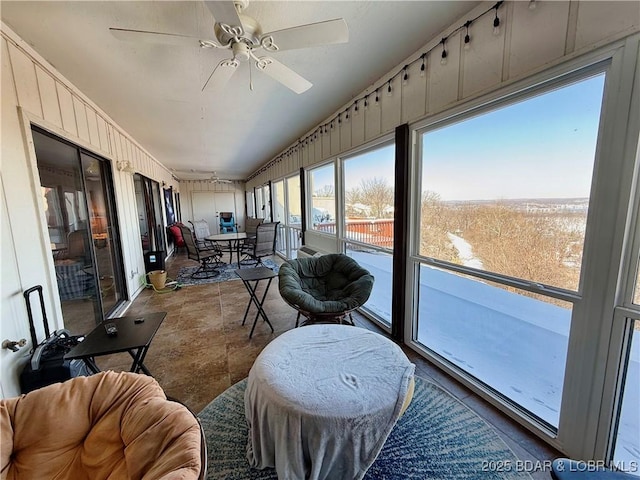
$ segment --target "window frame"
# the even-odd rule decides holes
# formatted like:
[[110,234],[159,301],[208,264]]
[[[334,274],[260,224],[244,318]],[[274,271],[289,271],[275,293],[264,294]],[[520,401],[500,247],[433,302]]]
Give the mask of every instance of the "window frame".
[[[601,419],[605,376],[617,372],[609,363],[606,369],[600,366],[619,336],[620,328],[613,325],[614,300],[618,284],[615,279],[622,264],[629,263],[621,255],[624,233],[621,225],[625,222],[634,161],[628,152],[622,153],[620,144],[637,141],[637,117],[629,123],[631,95],[634,91],[631,70],[637,69],[638,40],[625,39],[570,60],[486,94],[461,102],[444,112],[410,125],[413,149],[410,170],[414,180],[410,187],[410,242],[407,260],[407,284],[412,286],[405,295],[405,304],[410,313],[405,321],[405,344],[430,360],[532,432],[571,456],[583,458],[605,458],[607,442],[602,441],[604,434],[596,426]],[[436,357],[412,339],[417,320],[418,295],[417,270],[424,259],[415,253],[419,251],[420,180],[421,178],[418,132],[500,106],[537,90],[543,90],[604,70],[606,74],[592,183],[578,299],[561,290],[553,293],[574,302],[571,327],[559,424],[557,434],[506,402],[462,371]],[[604,238],[598,238],[597,232],[611,232]],[[593,331],[589,347],[583,342]],[[596,258],[605,251],[604,258]],[[595,259],[586,269],[584,265]],[[535,292],[536,286],[528,286]],[[513,280],[501,279],[506,283]]]
[[[339,208],[338,196],[339,180],[339,167],[336,157],[332,158],[324,162],[312,166],[305,169],[305,173],[304,177],[306,196],[305,200],[306,218],[306,231],[315,235],[336,239],[338,235],[339,223],[337,220],[341,214]],[[334,192],[334,208],[336,220],[336,232],[328,232],[315,229],[313,223],[313,192],[311,186],[311,178],[313,171],[330,166],[330,164],[333,168]]]
[[[391,146],[395,146],[395,137],[392,133],[378,138],[359,147],[348,151],[342,154],[336,158],[336,169],[339,180],[338,184],[340,190],[336,192],[336,200],[337,204],[336,215],[340,220],[336,222],[336,234],[340,252],[346,253],[347,245],[351,245],[360,246],[387,254],[392,255],[392,268],[394,251],[393,247],[381,247],[371,244],[347,239],[346,236],[347,227],[346,222],[346,212],[345,163],[354,157],[364,155]],[[393,318],[389,318],[388,321],[364,306],[360,311],[387,333],[391,333]],[[395,177],[395,150],[392,168],[394,172],[394,180],[392,185],[394,192],[397,187],[398,181]],[[393,289],[393,271],[391,277],[391,286]],[[395,216],[391,219],[395,222]]]
[[[280,220],[276,253],[283,258],[295,258],[292,252],[297,252],[302,238],[302,222],[299,227],[291,227],[290,220],[291,209],[290,206],[290,196],[289,181],[297,177],[301,185],[302,180],[299,171],[291,174],[272,180],[271,187],[273,204],[272,208],[275,216],[275,208],[278,198],[277,189],[277,185],[282,183],[283,203],[283,219]],[[298,206],[302,209],[302,203]]]
[[[598,431],[608,432],[608,436],[602,435],[596,439],[596,452],[605,452],[607,460],[613,460],[615,451],[619,417],[622,405],[622,391],[624,387],[627,365],[629,358],[635,320],[640,322],[640,304],[634,303],[635,291],[640,269],[640,140],[636,146],[636,157],[633,175],[632,199],[628,212],[628,228],[626,233],[627,243],[620,272],[620,282],[622,287],[618,295],[618,304],[614,310],[614,315],[609,352],[606,359],[607,371],[604,383],[604,392],[614,392],[614,395],[604,396],[598,424]],[[640,103],[640,91],[636,90],[631,102],[631,109]]]

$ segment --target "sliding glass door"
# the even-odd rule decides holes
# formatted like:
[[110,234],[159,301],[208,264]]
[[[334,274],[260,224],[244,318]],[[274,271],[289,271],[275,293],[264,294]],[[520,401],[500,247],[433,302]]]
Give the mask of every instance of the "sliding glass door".
[[144,253],[151,251],[165,251],[165,230],[163,224],[162,207],[163,203],[159,183],[139,174],[134,174],[134,184],[140,231],[142,248]]
[[115,215],[112,178],[108,162],[74,145],[34,128],[32,132],[33,136],[46,220],[65,326],[75,333],[85,333],[118,307],[124,299],[124,282],[117,222]]

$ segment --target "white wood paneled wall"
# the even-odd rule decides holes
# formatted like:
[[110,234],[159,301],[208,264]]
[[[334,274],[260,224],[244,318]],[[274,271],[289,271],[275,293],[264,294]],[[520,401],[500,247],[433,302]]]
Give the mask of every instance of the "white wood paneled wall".
[[[488,13],[470,26],[471,43],[468,51],[463,50],[464,31],[451,36],[446,43],[447,63],[441,66],[439,42],[449,33],[492,6],[493,2],[485,2],[443,31],[412,56],[402,61],[391,71],[307,133],[311,135],[321,125],[325,124],[352,105],[354,100],[379,89],[379,102],[377,106],[370,95],[367,109],[360,103],[357,116],[351,107],[349,120],[334,124],[334,128],[314,141],[295,148],[296,144],[291,144],[295,152],[278,160],[268,158],[263,167],[247,183],[248,190],[306,167],[320,163],[391,132],[399,125],[427,118],[450,110],[462,103],[515,82],[598,47],[639,31],[638,18],[638,3],[634,1],[546,1],[536,1],[536,9],[530,10],[526,1],[506,1],[499,11],[502,29],[500,36],[493,35],[493,15]],[[426,57],[426,75],[420,76],[420,62],[413,63],[408,70],[409,80],[405,86],[397,75],[392,83],[392,96],[386,94],[387,82],[391,76],[435,46],[437,47]]]
[[[132,175],[116,169],[117,161],[129,161],[137,172],[179,191],[179,185],[168,170],[155,159],[107,115],[3,23],[1,27],[1,61],[2,114],[0,179],[2,186],[3,215],[2,220],[2,287],[0,292],[2,337],[11,339],[30,338],[24,302],[21,292],[37,284],[43,285],[51,329],[61,328],[63,324],[55,277],[55,271],[51,257],[30,125],[35,124],[105,158],[112,163],[118,220],[120,228],[128,293],[133,297],[140,289],[140,277],[144,272],[144,267]],[[19,355],[1,349],[2,394],[8,396],[17,395],[17,378]],[[40,338],[44,335],[40,327]]]
[[235,181],[231,184],[223,183],[213,183],[207,180],[197,181],[189,180],[180,182],[180,197],[182,221],[187,224],[188,220],[195,220],[193,212],[192,193],[197,192],[230,192],[234,193],[236,209],[236,223],[242,227],[244,226],[246,196],[245,195],[245,183]]

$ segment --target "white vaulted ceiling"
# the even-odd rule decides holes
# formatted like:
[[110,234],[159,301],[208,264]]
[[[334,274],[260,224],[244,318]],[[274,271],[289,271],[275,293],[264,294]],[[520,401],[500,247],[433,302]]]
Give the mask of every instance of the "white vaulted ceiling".
[[349,43],[272,53],[273,57],[310,81],[314,86],[300,96],[252,67],[253,91],[249,89],[249,68],[243,63],[224,89],[201,89],[209,75],[220,60],[230,56],[229,51],[119,41],[109,31],[110,27],[173,33],[213,39],[214,17],[202,2],[132,1],[85,2],[53,1],[1,1],[0,6],[1,19],[119,124],[164,165],[178,171],[192,170],[215,171],[222,178],[243,179],[422,47],[443,29],[459,19],[480,2],[462,1],[325,1],[252,1],[244,13],[259,21],[265,32],[343,17],[349,28]]

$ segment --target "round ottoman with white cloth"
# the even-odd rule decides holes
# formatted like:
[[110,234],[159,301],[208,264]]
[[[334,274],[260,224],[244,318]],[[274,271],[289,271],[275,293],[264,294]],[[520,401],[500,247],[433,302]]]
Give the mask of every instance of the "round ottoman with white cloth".
[[386,337],[359,327],[323,324],[306,326],[286,332],[270,343],[258,356],[248,376],[245,398],[245,413],[249,429],[247,452],[248,463],[255,468],[275,467],[279,479],[361,479],[374,461],[401,413],[413,385],[414,366],[398,346]]

